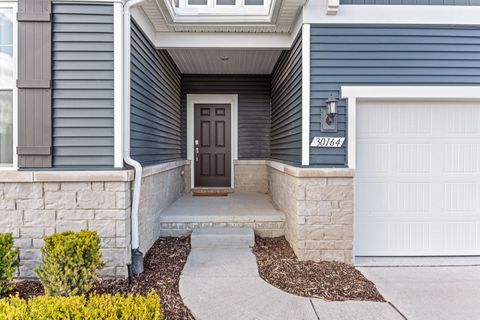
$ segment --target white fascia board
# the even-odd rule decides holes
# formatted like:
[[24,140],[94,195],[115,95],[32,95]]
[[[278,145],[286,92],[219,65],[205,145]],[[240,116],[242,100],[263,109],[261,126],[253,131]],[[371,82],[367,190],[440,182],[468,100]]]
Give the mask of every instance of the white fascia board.
[[291,45],[291,38],[290,34],[282,33],[275,34],[269,33],[208,33],[186,32],[158,32],[154,42],[155,46],[159,49],[190,48],[188,49],[201,48],[224,48],[261,49],[261,48],[270,49],[289,49]]
[[319,24],[380,24],[435,25],[480,25],[480,6],[451,6],[397,5],[341,5],[336,15],[327,15],[325,5],[320,1],[315,1],[307,4],[303,13],[304,23]]
[[130,9],[131,16],[135,21],[146,35],[149,40],[153,43],[156,37],[156,33],[157,33],[153,25],[142,9],[138,7],[134,7]]
[[124,3],[128,1],[129,0],[55,0],[56,3],[61,2],[67,2],[69,3],[78,2],[87,3],[85,2],[102,3],[119,3],[123,5]]
[[480,86],[341,86],[341,95],[342,99],[347,99],[348,119],[347,135],[348,139],[347,157],[348,167],[354,169],[356,166],[356,124],[357,118],[356,114],[358,101],[383,100],[396,101],[400,100],[421,101],[447,101],[452,100],[456,101],[460,100],[467,101],[480,101]]

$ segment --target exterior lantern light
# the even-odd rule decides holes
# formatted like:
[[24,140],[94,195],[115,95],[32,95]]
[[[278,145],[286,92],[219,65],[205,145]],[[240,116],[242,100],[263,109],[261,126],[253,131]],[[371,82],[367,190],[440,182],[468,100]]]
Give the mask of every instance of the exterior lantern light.
[[326,114],[327,114],[325,122],[329,125],[333,124],[335,117],[337,113],[337,100],[331,95],[330,95],[326,102]]

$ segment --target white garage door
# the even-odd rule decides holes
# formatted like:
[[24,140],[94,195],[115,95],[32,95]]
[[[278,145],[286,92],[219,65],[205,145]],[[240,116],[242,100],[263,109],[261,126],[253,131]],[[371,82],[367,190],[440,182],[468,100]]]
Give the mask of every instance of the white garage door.
[[357,105],[357,149],[355,247],[357,256],[412,256],[435,255],[480,255],[480,102],[362,102]]

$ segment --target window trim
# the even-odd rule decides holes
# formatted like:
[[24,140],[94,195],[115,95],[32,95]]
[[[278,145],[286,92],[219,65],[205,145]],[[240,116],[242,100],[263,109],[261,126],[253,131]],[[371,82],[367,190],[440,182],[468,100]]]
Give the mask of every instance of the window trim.
[[18,60],[18,25],[16,22],[17,9],[18,9],[16,2],[0,2],[0,8],[12,9],[13,23],[13,42],[12,46],[13,56],[13,75],[12,86],[8,88],[0,88],[0,90],[12,90],[13,126],[13,164],[4,163],[6,164],[0,164],[0,170],[18,170],[18,157],[16,153],[16,149],[18,144],[18,94],[16,83],[18,68],[17,62]]

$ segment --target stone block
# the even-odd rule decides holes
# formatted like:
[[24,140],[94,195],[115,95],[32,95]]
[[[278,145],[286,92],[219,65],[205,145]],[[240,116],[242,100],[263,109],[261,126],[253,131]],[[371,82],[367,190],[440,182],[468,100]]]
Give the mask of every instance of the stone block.
[[116,202],[115,192],[109,192],[87,191],[78,191],[77,194],[77,208],[92,209],[100,209],[115,208],[115,200]]
[[129,208],[130,206],[130,192],[128,191],[124,191],[126,192],[116,192],[116,208],[123,209]]
[[306,217],[306,221],[305,224],[310,225],[327,225],[332,224],[331,216],[327,215],[322,215],[318,216],[310,216]]
[[0,210],[15,210],[16,208],[16,201],[13,199],[0,199]]
[[47,227],[51,226],[51,227],[55,226],[55,210],[24,210],[24,227]]
[[353,186],[335,186],[331,187],[307,186],[306,189],[306,199],[309,200],[349,200],[353,198]]
[[335,241],[331,240],[306,240],[305,243],[305,249],[310,250],[322,250],[335,249]]
[[42,254],[40,250],[41,249],[21,249],[20,252],[19,256],[21,260],[39,260],[42,258]]
[[4,183],[4,197],[7,199],[39,199],[43,197],[43,187],[41,183]]
[[71,231],[76,232],[83,230],[87,230],[87,221],[85,220],[57,220],[56,223],[56,232],[59,233],[67,231]]
[[71,209],[67,210],[57,210],[57,219],[62,220],[89,220],[94,219],[94,210],[82,209]]
[[44,240],[42,239],[34,239],[32,240],[33,244],[33,248],[41,248],[43,246],[44,242]]
[[101,238],[106,237],[104,238],[111,237],[115,237],[116,235],[116,225],[114,220],[91,220],[89,221],[88,222],[88,229],[91,230],[96,231]]
[[353,186],[353,178],[328,178],[328,183],[327,181],[328,186]]
[[51,191],[59,191],[60,189],[60,185],[59,183],[47,182],[49,183],[44,183],[43,186],[44,192]]
[[105,210],[101,209],[103,210],[95,210],[95,219],[100,220],[109,219],[113,219],[117,220],[124,219],[129,215],[129,210],[127,209],[119,209]]
[[108,266],[98,271],[98,273],[99,277],[104,278],[114,278],[116,274],[116,270],[115,267],[112,267]]
[[15,238],[19,238],[20,236],[20,228],[18,226],[14,227],[4,227],[0,226],[0,233],[11,233],[14,239]]
[[107,248],[105,249],[101,249],[103,262],[104,261],[108,266],[122,266],[126,264],[126,260],[125,249],[121,248]]
[[351,240],[335,240],[334,243],[335,243],[334,248],[337,249],[348,250],[352,250],[353,246],[353,241]]
[[344,262],[345,258],[345,255],[343,250],[324,250],[326,251],[322,251],[321,258],[322,260],[331,261],[335,261]]
[[61,183],[61,190],[66,191],[82,191],[91,190],[91,183],[89,182],[64,182],[66,183]]
[[332,214],[332,223],[336,224],[345,225],[353,225],[353,215],[354,214],[350,213],[339,212],[337,213]]
[[100,239],[101,247],[104,248],[115,248],[116,246],[116,239],[114,238],[102,238]]
[[104,191],[104,183],[102,182],[92,182],[92,190],[97,191]]
[[36,274],[33,271],[34,268],[40,265],[40,261],[36,260],[22,260],[20,261],[19,270],[19,277],[22,278],[36,278]]
[[26,210],[33,209],[44,209],[44,200],[42,199],[20,199],[16,201],[16,203],[17,209],[21,210],[22,209]]
[[115,222],[116,226],[116,236],[119,237],[125,237],[125,236],[127,232],[127,225],[126,221],[125,221],[120,220]]
[[21,227],[20,230],[20,236],[23,238],[43,238],[45,234],[45,228],[41,227]]
[[14,240],[14,245],[16,248],[20,248],[25,249],[32,248],[32,239],[30,238],[17,238],[15,239]]
[[22,225],[22,211],[12,210],[0,210],[0,227],[18,227]]
[[127,182],[105,182],[104,186],[106,191],[126,191],[130,190],[130,184]]
[[345,228],[341,225],[325,225],[327,226],[323,226],[324,230],[324,239],[335,240],[339,240],[344,239]]
[[48,191],[50,192],[45,192],[45,209],[71,209],[75,208],[75,192],[67,191],[56,191],[52,192]]

